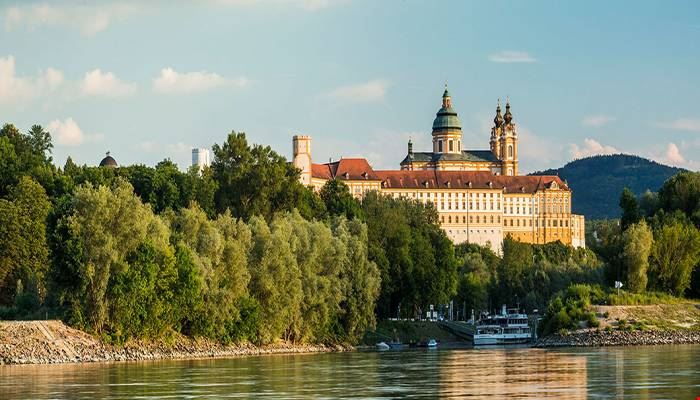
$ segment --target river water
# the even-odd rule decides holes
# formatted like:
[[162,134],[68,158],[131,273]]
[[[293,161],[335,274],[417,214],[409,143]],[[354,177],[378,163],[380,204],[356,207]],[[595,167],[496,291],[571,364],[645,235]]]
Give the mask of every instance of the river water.
[[593,398],[656,399],[696,399],[700,394],[700,345],[660,346],[545,350],[539,349],[457,349],[417,350],[300,355],[278,355],[225,359],[87,364],[74,365],[0,366],[0,399],[91,399],[270,398],[296,399],[323,398],[418,398],[575,399]]

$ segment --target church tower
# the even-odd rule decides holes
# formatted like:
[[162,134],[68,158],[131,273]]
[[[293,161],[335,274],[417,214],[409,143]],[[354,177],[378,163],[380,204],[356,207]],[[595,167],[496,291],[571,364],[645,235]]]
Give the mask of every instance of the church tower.
[[462,138],[462,134],[461,123],[456,112],[452,107],[451,98],[446,86],[442,98],[442,106],[438,112],[434,120],[432,129],[433,145],[433,153],[442,154],[461,154],[462,150],[461,142]]
[[510,108],[510,104],[507,100],[503,122],[498,139],[498,143],[500,159],[502,163],[502,175],[514,176],[518,175],[518,149],[517,147],[518,141],[516,125],[513,121],[513,117]]
[[311,136],[301,135],[295,135],[293,138],[293,165],[301,171],[301,181],[303,185],[307,186],[311,185],[311,170],[312,166],[311,149]]
[[500,100],[499,98],[497,105],[496,111],[496,115],[494,118],[494,126],[492,127],[490,141],[490,149],[496,159],[501,160],[501,151],[499,141],[501,134],[504,120],[501,114]]

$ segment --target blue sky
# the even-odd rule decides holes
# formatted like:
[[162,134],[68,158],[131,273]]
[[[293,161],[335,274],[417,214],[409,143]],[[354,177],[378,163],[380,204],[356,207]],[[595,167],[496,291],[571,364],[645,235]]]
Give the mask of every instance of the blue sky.
[[0,1],[0,123],[11,122],[26,131],[34,122],[46,126],[54,136],[56,164],[63,165],[68,154],[78,163],[97,164],[108,149],[121,164],[141,163],[152,165],[167,157],[184,167],[189,164],[191,147],[207,147],[222,142],[230,130],[245,131],[251,142],[267,144],[286,156],[291,156],[291,135],[301,133],[313,136],[313,158],[316,163],[343,156],[366,156],[377,169],[397,168],[411,137],[416,151],[430,150],[430,129],[446,81],[463,124],[465,148],[488,148],[489,132],[497,99],[509,96],[520,131],[520,159],[522,172],[558,166],[574,158],[601,153],[631,153],[695,170],[700,168],[700,4],[696,1],[645,2],[447,1],[294,0],[104,1],[97,2],[75,1]]

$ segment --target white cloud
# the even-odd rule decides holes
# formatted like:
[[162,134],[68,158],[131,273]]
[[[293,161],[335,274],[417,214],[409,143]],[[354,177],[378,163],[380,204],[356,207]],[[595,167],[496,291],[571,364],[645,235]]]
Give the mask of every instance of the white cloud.
[[132,83],[127,83],[120,80],[111,72],[102,72],[101,69],[96,69],[86,73],[81,85],[81,91],[83,95],[92,96],[117,97],[127,96],[136,92],[136,85]]
[[58,145],[69,146],[76,146],[80,145],[86,141],[96,141],[101,139],[102,135],[98,134],[90,135],[85,134],[76,122],[72,118],[68,118],[62,121],[57,119],[47,124],[47,129]]
[[153,80],[153,86],[156,91],[163,93],[188,93],[205,91],[219,87],[231,86],[242,87],[246,86],[250,81],[244,77],[232,78],[227,78],[217,74],[204,71],[182,73],[178,72],[171,68],[163,68],[159,76]]
[[696,132],[700,132],[700,119],[688,118],[681,118],[665,123],[660,124],[661,127],[674,130],[687,131]]
[[611,154],[617,154],[621,153],[619,150],[612,146],[604,145],[597,141],[593,139],[589,138],[585,138],[583,146],[580,147],[576,144],[570,144],[570,154],[573,159],[578,159],[592,156],[596,155]]
[[340,87],[333,90],[328,94],[329,97],[343,101],[359,103],[366,103],[383,101],[386,95],[389,84],[387,81],[379,79],[359,84]]
[[177,142],[177,143],[168,144],[166,147],[169,152],[179,154],[186,153],[190,153],[192,148],[194,148],[194,146],[181,142]]
[[538,61],[533,56],[526,52],[520,51],[505,50],[497,53],[494,53],[488,56],[488,59],[493,62],[500,63],[533,63]]
[[86,73],[80,85],[80,90],[83,95],[88,96],[117,97],[129,96],[136,92],[136,85],[132,83],[123,82],[112,73],[110,72],[103,72],[99,68]]
[[102,3],[94,2],[93,4],[81,5],[66,4],[58,5],[51,5],[46,3],[9,7],[5,10],[5,29],[9,31],[21,28],[32,30],[45,26],[50,27],[60,26],[79,30],[84,36],[90,36],[105,30],[114,22],[122,20],[137,10],[136,3],[129,4],[120,2],[114,3]]
[[673,165],[681,165],[687,162],[685,158],[681,153],[677,145],[671,142],[672,143],[668,143],[666,151],[664,155],[664,159],[669,163]]
[[583,126],[597,127],[601,127],[607,124],[616,120],[616,118],[611,116],[605,115],[599,114],[601,115],[593,115],[585,117],[582,121]]
[[49,68],[44,72],[39,73],[36,77],[22,77],[16,75],[15,64],[15,58],[11,55],[4,58],[0,57],[0,104],[7,102],[14,103],[29,100],[56,89],[62,85],[64,81],[62,72],[53,68]]
[[556,166],[555,163],[561,162],[562,146],[555,141],[544,137],[539,136],[526,127],[520,126],[518,129],[519,140],[518,141],[518,155],[521,165],[519,173],[523,174],[529,171],[540,170]]
[[138,143],[137,148],[145,152],[150,152],[155,150],[159,148],[157,143],[153,141],[148,140]]

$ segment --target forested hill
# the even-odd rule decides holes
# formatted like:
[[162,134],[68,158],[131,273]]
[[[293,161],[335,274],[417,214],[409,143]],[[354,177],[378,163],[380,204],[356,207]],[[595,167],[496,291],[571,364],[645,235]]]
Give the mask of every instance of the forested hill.
[[557,175],[566,180],[573,191],[573,213],[583,214],[588,220],[620,217],[619,198],[624,187],[629,187],[637,196],[643,193],[648,189],[656,192],[668,178],[684,170],[680,168],[667,166],[638,156],[621,155],[602,155],[585,158],[573,161],[560,168],[535,172],[530,175]]

